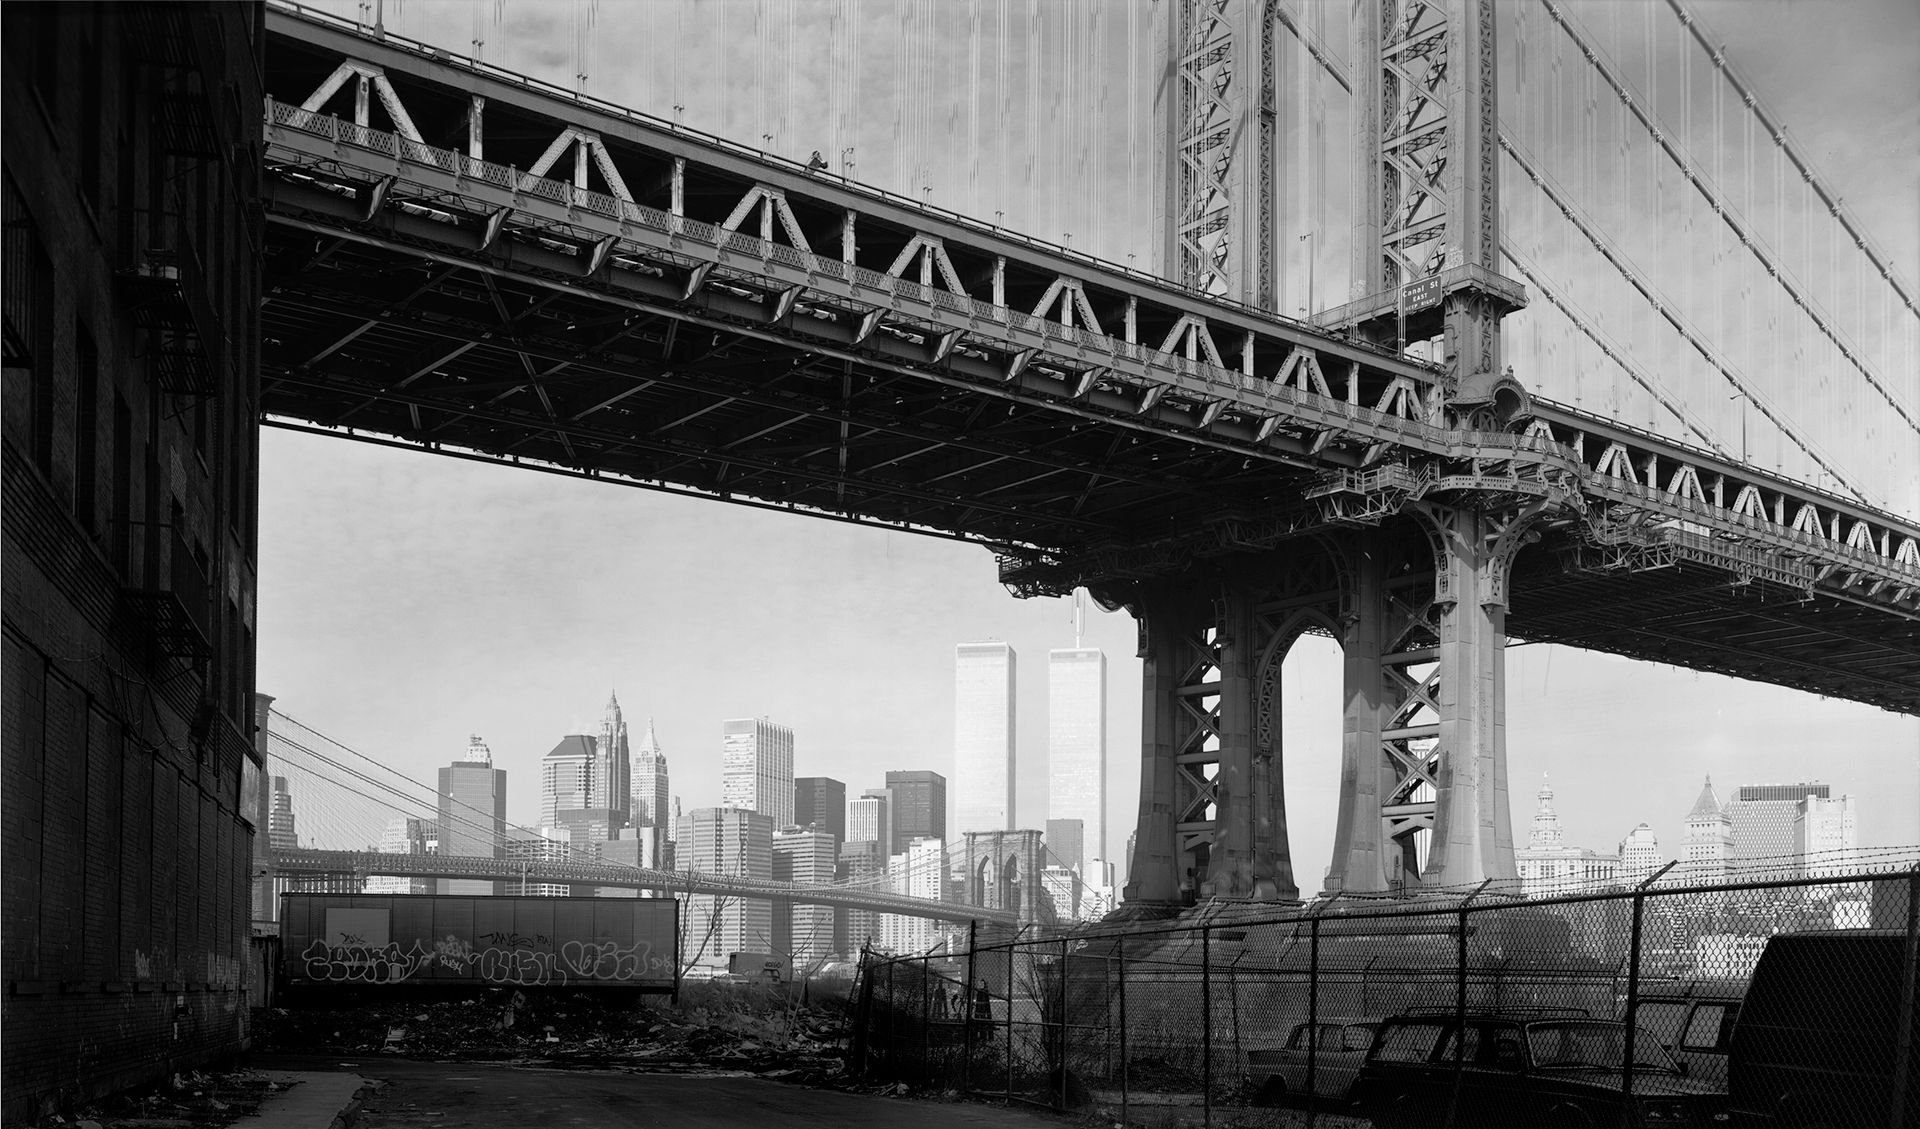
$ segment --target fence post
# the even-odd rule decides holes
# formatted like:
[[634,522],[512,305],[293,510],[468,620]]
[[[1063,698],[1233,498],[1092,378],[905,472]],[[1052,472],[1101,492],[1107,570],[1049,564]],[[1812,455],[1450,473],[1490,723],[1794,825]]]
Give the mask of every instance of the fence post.
[[1240,1031],[1240,1019],[1238,1003],[1238,965],[1246,955],[1245,946],[1229,965],[1230,1014],[1233,1037],[1234,1061],[1237,1067],[1244,1067],[1245,1060]]
[[1059,999],[1058,1009],[1059,1021],[1059,1108],[1063,1111],[1068,1110],[1068,1089],[1067,1084],[1069,1049],[1068,1004],[1068,941],[1064,936],[1060,942],[1058,987]]
[[922,982],[922,1005],[921,1026],[923,1035],[922,1042],[922,1084],[924,1085],[931,1073],[931,1025],[932,1021],[931,1008],[931,957],[927,957],[923,959]]
[[[1006,1066],[1005,1079],[1005,1099],[1010,1105],[1013,1091],[1013,1011],[1014,963],[1016,943],[1008,945],[1007,952],[1005,987],[1005,1015],[1006,1037],[1004,1042]],[[990,1018],[991,1006],[989,998],[988,1010]]]
[[972,1048],[974,1024],[974,993],[978,983],[976,962],[978,919],[972,919],[969,924],[969,943],[967,965],[967,978],[960,994],[960,1005],[964,1010],[963,1043],[963,1089],[968,1092],[973,1091],[972,1058]]
[[1622,1093],[1630,1095],[1633,1082],[1642,935],[1645,891],[1679,861],[1671,860],[1637,886],[1633,895],[1630,940],[1627,998],[1624,1013],[1625,1027],[1623,1041],[1624,1058],[1622,1076]]
[[1203,1125],[1211,1126],[1212,1098],[1212,1039],[1210,961],[1210,926],[1203,926],[1201,930],[1202,948],[1202,973]]
[[[1310,915],[1310,950],[1308,1002],[1309,1050],[1306,1079],[1306,1108],[1308,1129],[1312,1129],[1317,1119],[1317,1104],[1315,1099],[1317,1091],[1318,1025],[1319,1010],[1318,999],[1318,963],[1320,940],[1320,918],[1325,909],[1345,891],[1339,891],[1316,907]],[[1365,988],[1362,981],[1363,1013]]]
[[1129,1114],[1130,1096],[1127,1041],[1128,1034],[1126,1005],[1127,995],[1127,984],[1125,950],[1125,939],[1118,940],[1119,1016],[1119,1038],[1121,1081],[1122,1125],[1130,1125]]
[[1445,1122],[1447,1129],[1452,1129],[1456,1122],[1457,1108],[1464,1067],[1465,1024],[1467,991],[1467,955],[1468,920],[1471,904],[1494,880],[1486,879],[1462,900],[1458,913],[1456,957],[1456,1026],[1453,1038],[1453,1078]]
[[887,1052],[889,1063],[897,1069],[898,1061],[898,1053],[896,1025],[897,998],[895,990],[895,962],[891,959],[887,963],[888,972],[887,983]]
[[1916,991],[1920,989],[1920,934],[1920,865],[1908,871],[1906,930],[1902,993],[1900,1000],[1894,1075],[1890,1093],[1888,1129],[1896,1129],[1914,1123],[1906,1116],[1917,1084],[1909,1068],[1913,1057],[1916,1017]]

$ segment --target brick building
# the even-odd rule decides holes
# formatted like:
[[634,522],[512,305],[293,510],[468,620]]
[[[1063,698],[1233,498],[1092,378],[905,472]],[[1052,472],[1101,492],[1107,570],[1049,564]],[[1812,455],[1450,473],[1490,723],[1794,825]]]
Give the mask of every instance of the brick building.
[[0,164],[4,173],[3,531],[3,772],[4,898],[0,928],[6,1059],[2,1120],[10,1124],[240,1050],[248,1028],[249,853],[266,808],[253,737],[258,332],[263,11],[260,5],[10,3],[0,6]]

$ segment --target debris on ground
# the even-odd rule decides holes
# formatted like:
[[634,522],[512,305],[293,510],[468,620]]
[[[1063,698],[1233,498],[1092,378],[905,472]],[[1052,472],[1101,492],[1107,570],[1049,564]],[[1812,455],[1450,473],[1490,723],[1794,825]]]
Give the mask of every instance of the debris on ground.
[[731,1070],[770,1076],[801,1084],[835,1084],[844,1073],[845,1033],[844,1003],[836,999],[826,1006],[797,1004],[775,991],[754,986],[703,985],[671,1003],[663,998],[619,999],[587,992],[545,993],[492,988],[425,1003],[418,999],[366,1002],[339,1008],[298,1007],[263,1010],[254,1017],[255,1050],[269,1054],[388,1055],[424,1059],[488,1060],[577,1069],[621,1069],[652,1072]]
[[195,1129],[218,1129],[255,1113],[265,1097],[282,1089],[261,1071],[245,1069],[183,1072],[155,1084],[125,1091],[83,1106],[72,1114],[72,1119],[58,1118],[54,1121],[80,1129],[160,1129],[168,1126]]

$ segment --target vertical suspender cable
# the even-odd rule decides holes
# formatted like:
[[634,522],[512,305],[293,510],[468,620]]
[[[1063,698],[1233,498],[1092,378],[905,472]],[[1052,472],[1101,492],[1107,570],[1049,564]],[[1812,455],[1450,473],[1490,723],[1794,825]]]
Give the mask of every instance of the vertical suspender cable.
[[967,111],[968,143],[966,153],[968,171],[966,206],[968,213],[977,217],[985,214],[979,195],[980,138],[979,121],[979,105],[982,40],[979,0],[968,0],[969,52]]

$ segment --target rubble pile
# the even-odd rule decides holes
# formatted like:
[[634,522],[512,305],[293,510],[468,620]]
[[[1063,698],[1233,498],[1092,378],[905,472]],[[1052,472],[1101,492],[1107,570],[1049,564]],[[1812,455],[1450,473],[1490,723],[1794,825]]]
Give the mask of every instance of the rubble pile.
[[704,985],[671,1004],[663,998],[613,999],[588,993],[553,994],[494,989],[432,1002],[391,1000],[333,1009],[273,1009],[255,1015],[255,1049],[264,1053],[389,1054],[426,1059],[492,1060],[580,1069],[620,1069],[655,1072],[733,1070],[815,1084],[837,1081],[844,1069],[845,1023],[838,1004],[830,1008],[799,1005],[772,991]]
[[81,1108],[70,1117],[55,1115],[41,1123],[50,1126],[70,1126],[79,1129],[215,1129],[256,1113],[264,1097],[280,1088],[263,1073],[253,1070],[233,1069],[175,1074],[160,1083],[124,1091]]

